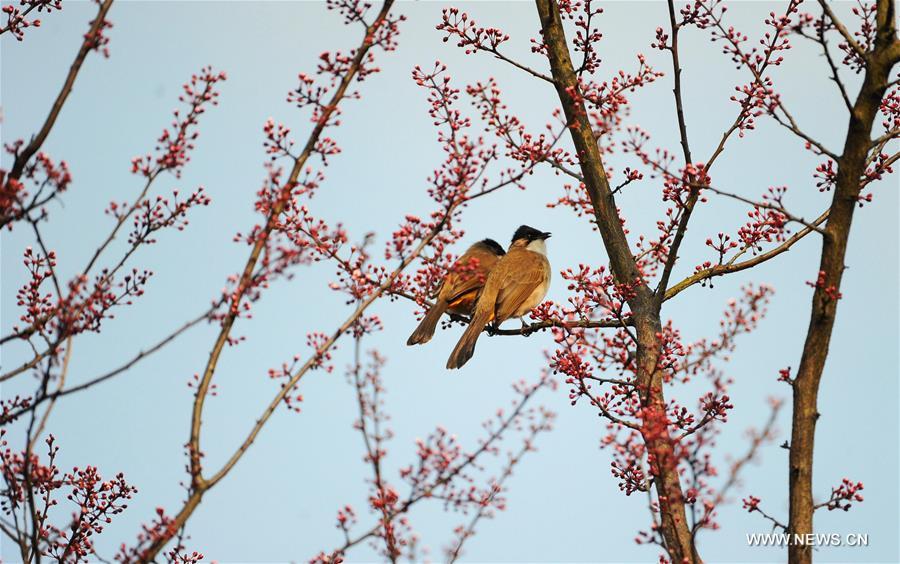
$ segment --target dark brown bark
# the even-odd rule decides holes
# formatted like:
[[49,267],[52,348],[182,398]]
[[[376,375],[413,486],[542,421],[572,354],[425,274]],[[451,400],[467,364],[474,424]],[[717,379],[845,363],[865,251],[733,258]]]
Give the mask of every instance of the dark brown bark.
[[[837,161],[836,184],[823,239],[820,267],[823,282],[814,291],[810,321],[798,372],[793,385],[793,410],[789,465],[790,505],[788,533],[802,535],[813,532],[814,501],[812,487],[815,428],[818,417],[817,398],[820,383],[827,356],[838,304],[836,297],[840,289],[848,240],[854,212],[862,186],[861,179],[865,171],[867,158],[872,147],[871,136],[872,126],[888,84],[890,70],[896,62],[897,43],[894,25],[894,6],[892,0],[878,0],[877,11],[878,34],[872,51],[868,53],[863,83],[852,109],[843,152]],[[812,547],[792,543],[788,549],[789,562],[798,564],[812,562]]]
[[[628,302],[634,317],[637,341],[637,381],[645,409],[662,417],[665,413],[665,401],[662,388],[662,371],[659,367],[659,344],[657,338],[661,328],[659,312],[662,300],[657,300],[639,272],[625,235],[583,100],[580,96],[577,77],[571,59],[556,0],[535,0],[555,86],[569,125],[569,131],[577,152],[586,190],[591,201],[595,219],[610,261],[611,270],[618,284],[632,285],[634,293]],[[654,482],[661,509],[661,533],[668,553],[673,562],[700,562],[699,557],[694,553],[684,505],[684,496],[676,466],[677,461],[673,442],[665,425],[659,425],[659,417],[646,418],[641,429],[654,474]]]

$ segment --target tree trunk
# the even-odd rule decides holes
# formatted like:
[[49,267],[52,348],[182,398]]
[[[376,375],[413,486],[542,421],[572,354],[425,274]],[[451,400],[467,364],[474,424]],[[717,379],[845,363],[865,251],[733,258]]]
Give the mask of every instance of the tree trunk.
[[662,300],[657,300],[639,272],[625,235],[583,100],[579,95],[578,81],[571,59],[556,0],[535,0],[555,86],[569,125],[569,130],[576,149],[586,189],[592,204],[595,219],[610,261],[611,270],[618,284],[633,286],[634,292],[628,302],[634,317],[637,334],[637,384],[640,391],[644,413],[641,431],[646,447],[661,511],[662,536],[672,562],[701,562],[693,550],[684,504],[684,497],[677,469],[677,454],[666,424],[665,400],[663,394],[663,372],[658,365],[660,346],[657,338],[661,328],[659,313]]
[[[872,146],[870,139],[873,123],[886,90],[890,71],[896,61],[896,45],[893,1],[879,0],[877,18],[879,28],[874,50],[869,55],[863,83],[851,113],[843,154],[838,158],[835,190],[824,237],[817,284],[813,295],[810,321],[797,375],[793,384],[793,410],[789,465],[790,506],[788,531],[793,535],[804,535],[813,532],[814,503],[812,489],[814,443],[816,423],[818,419],[817,396],[835,320],[849,234],[855,208],[862,188],[861,179],[866,169],[866,161]],[[789,547],[789,562],[799,564],[812,562],[812,547],[792,542]]]

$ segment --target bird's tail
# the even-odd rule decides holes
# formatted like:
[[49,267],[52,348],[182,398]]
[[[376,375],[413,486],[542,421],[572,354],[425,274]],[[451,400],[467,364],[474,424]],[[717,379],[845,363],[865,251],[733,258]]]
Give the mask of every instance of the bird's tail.
[[441,317],[448,307],[447,301],[439,300],[435,304],[426,314],[416,329],[412,333],[407,341],[408,346],[427,343],[432,337],[435,331],[437,325]]
[[490,319],[490,313],[476,311],[464,333],[456,345],[449,358],[446,367],[448,369],[454,369],[461,368],[473,355],[477,340],[486,324]]

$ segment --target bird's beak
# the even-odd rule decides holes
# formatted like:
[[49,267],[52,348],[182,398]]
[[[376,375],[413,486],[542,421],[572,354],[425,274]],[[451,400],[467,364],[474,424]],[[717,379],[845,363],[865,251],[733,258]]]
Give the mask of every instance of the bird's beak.
[[542,235],[542,239],[546,240],[546,239],[550,238],[552,234],[549,232],[543,232]]

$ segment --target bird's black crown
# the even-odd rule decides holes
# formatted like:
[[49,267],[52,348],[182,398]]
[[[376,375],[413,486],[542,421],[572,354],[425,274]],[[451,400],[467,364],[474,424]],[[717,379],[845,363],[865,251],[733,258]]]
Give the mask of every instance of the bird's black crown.
[[528,240],[526,241],[543,240],[548,238],[552,235],[548,232],[543,232],[526,225],[521,225],[516,231],[513,236],[512,241],[523,239]]
[[486,238],[479,243],[487,247],[494,253],[499,256],[505,255],[505,251],[501,245],[496,241],[490,238]]

